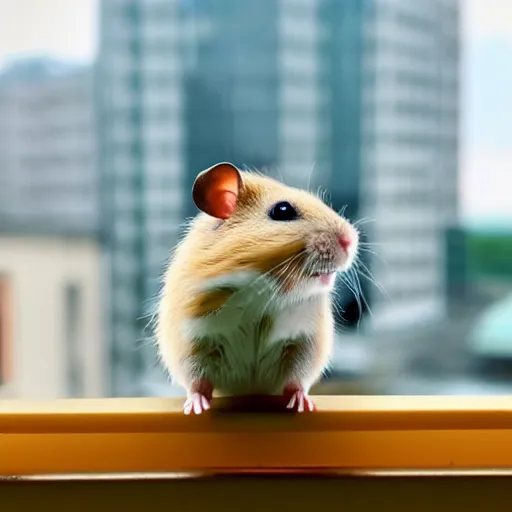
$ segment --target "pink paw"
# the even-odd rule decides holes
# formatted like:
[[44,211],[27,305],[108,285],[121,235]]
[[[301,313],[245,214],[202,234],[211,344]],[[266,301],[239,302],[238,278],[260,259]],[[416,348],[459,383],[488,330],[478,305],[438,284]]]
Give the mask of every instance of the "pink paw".
[[198,392],[195,392],[189,396],[185,402],[183,411],[186,415],[190,415],[192,413],[196,414],[200,414],[204,411],[210,409],[210,400],[204,395]]
[[296,407],[297,412],[311,412],[315,410],[315,407],[313,402],[306,393],[302,390],[298,390],[293,393],[287,406],[288,409],[295,409]]

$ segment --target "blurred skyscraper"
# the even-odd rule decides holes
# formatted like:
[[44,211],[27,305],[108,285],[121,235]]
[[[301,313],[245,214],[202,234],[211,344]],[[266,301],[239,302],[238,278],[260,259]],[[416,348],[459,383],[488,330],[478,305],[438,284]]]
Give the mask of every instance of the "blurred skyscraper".
[[44,57],[19,58],[8,65],[0,76],[0,372],[0,395],[4,398],[43,398],[101,396],[104,392],[104,343],[100,300],[101,284],[97,234],[98,222],[98,182],[92,69]]
[[[187,170],[189,187],[198,172],[220,161],[230,161],[242,167],[256,168],[283,177],[287,183],[306,187],[319,182],[330,172],[330,128],[329,119],[330,95],[327,44],[328,33],[322,15],[322,0],[215,0],[189,0],[181,4],[186,29],[190,35],[185,41],[186,56]],[[190,204],[188,214],[194,214],[197,210]]]
[[[354,94],[360,113],[360,124],[346,116],[347,132],[352,124],[359,127],[357,134],[349,137],[360,137],[359,215],[375,220],[364,227],[381,258],[370,258],[372,272],[390,297],[388,298],[373,287],[368,288],[373,309],[372,328],[381,329],[432,321],[446,314],[444,243],[446,229],[458,222],[459,24],[459,0],[379,0],[363,2],[352,0],[334,4],[361,12],[362,38],[362,55],[359,66],[363,86],[359,98]],[[339,173],[339,188],[343,186],[346,167],[334,168],[334,173]],[[361,37],[357,32],[353,39],[358,48]],[[352,119],[359,115],[354,108]]]
[[44,57],[37,57],[18,60],[9,65],[0,76],[0,213],[18,223],[91,232],[97,227],[97,200],[98,184],[96,170],[96,146],[92,79],[92,69]]
[[111,344],[111,393],[118,395],[139,393],[139,378],[148,369],[147,346],[144,329],[149,320],[148,300],[156,296],[163,265],[175,243],[182,217],[183,188],[182,60],[180,50],[180,23],[178,15],[178,0],[106,0],[101,3],[101,36],[97,80],[98,127],[100,140],[102,228],[107,270],[108,313]]

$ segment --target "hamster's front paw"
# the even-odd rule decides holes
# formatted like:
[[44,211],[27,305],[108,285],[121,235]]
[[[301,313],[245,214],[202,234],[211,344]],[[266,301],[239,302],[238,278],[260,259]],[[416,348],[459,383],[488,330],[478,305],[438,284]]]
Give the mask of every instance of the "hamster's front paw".
[[213,386],[208,379],[201,378],[193,381],[187,389],[187,398],[184,404],[183,410],[186,415],[190,415],[192,413],[197,415],[209,409],[213,394]]
[[287,406],[288,409],[293,409],[297,412],[312,412],[315,410],[315,406],[313,402],[309,397],[302,387],[293,386],[289,386],[283,391],[286,397],[290,396]]
[[195,392],[189,396],[185,402],[183,410],[186,415],[190,415],[192,413],[196,414],[200,414],[206,410],[210,409],[210,400],[204,395],[198,392]]

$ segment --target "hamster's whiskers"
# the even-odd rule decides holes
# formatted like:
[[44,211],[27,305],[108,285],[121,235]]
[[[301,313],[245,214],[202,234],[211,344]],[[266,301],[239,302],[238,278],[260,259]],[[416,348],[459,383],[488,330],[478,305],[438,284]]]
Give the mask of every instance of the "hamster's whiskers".
[[360,275],[366,279],[375,286],[388,300],[392,300],[389,295],[384,288],[375,278],[369,269],[364,262],[359,259],[354,262],[354,271],[356,276]]
[[[251,291],[244,299],[249,303],[256,297],[260,296],[265,293],[271,292],[270,297],[263,311],[263,314],[272,305],[277,297],[282,291],[281,283],[277,280],[269,280],[273,273],[282,272],[282,275],[285,279],[291,277],[288,273],[289,267],[299,260],[299,258],[303,256],[304,250],[290,256],[281,262],[275,265],[267,271],[260,275],[250,283]],[[242,287],[231,295],[224,304],[224,307],[229,305],[231,301],[237,300],[240,294],[247,292],[247,288]]]
[[[265,314],[270,306],[274,304],[275,301],[279,294],[283,292],[283,287],[278,280],[273,286],[272,284],[271,294],[270,298],[267,303],[263,311],[263,315]],[[289,258],[283,262],[283,264],[278,266],[280,270],[284,270],[285,274],[285,278],[291,274],[287,274],[289,266],[293,264],[300,257],[300,253],[297,254]]]
[[307,262],[307,258],[304,264],[293,269],[293,271],[288,273],[284,276],[283,287],[282,291],[288,292],[292,290],[297,283],[299,283],[307,277],[308,267]]

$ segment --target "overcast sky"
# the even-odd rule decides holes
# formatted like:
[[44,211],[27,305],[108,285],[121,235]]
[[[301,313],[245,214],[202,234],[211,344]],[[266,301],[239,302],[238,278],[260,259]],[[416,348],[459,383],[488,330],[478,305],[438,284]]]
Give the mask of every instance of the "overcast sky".
[[[512,222],[512,102],[512,68],[510,64],[512,52],[512,0],[459,0],[463,11],[463,36],[464,48],[462,69],[461,122],[462,149],[461,154],[461,195],[463,214],[467,217],[487,217],[508,216]],[[26,52],[50,52],[60,56],[82,61],[89,61],[94,58],[97,46],[97,16],[98,0],[0,0],[0,62],[7,57]]]

